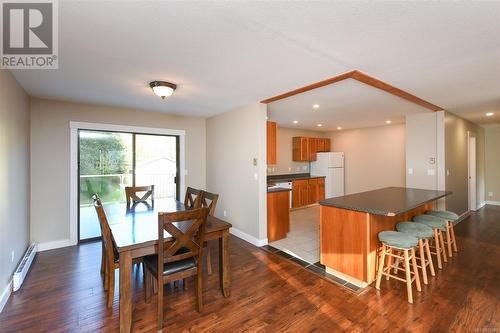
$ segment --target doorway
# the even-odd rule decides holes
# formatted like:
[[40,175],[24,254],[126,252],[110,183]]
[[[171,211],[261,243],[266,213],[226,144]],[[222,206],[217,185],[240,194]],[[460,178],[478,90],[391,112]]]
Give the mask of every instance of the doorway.
[[477,209],[476,186],[476,138],[474,134],[468,131],[468,203],[468,207],[470,211],[474,211]]
[[125,186],[155,185],[155,200],[166,198],[179,198],[179,136],[96,130],[88,130],[78,129],[78,241],[85,241],[93,240],[100,237],[100,229],[98,220],[93,207],[92,194],[97,193],[105,205],[108,205],[108,212],[122,209],[126,201],[125,194]]

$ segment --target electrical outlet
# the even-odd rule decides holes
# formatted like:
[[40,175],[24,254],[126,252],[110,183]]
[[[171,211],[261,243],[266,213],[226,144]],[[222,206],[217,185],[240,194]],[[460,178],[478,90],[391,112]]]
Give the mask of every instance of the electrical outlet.
[[291,167],[290,167],[288,167],[288,171],[290,171],[291,173],[292,169]]
[[227,217],[227,212],[225,209],[223,212],[223,216],[226,217]]
[[450,174],[450,172],[447,168],[446,172],[446,176],[449,176]]
[[13,249],[11,252],[11,261],[13,264],[14,260],[15,252]]
[[488,192],[488,197],[493,197],[493,192]]

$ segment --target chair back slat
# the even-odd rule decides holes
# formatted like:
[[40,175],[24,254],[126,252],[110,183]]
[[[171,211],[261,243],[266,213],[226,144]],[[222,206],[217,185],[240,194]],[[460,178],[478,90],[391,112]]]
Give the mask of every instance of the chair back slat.
[[203,207],[207,207],[209,210],[209,215],[214,216],[217,203],[220,194],[216,194],[205,191],[202,191],[201,198],[201,206]]
[[103,208],[101,200],[97,194],[94,194],[93,197],[94,205],[98,218],[101,231],[102,239],[106,253],[106,257],[113,261],[114,255],[113,250],[114,244],[112,235],[107,218],[106,214]]
[[[127,209],[135,208],[136,205],[140,203],[145,203],[150,209],[154,203],[154,185],[150,185],[146,186],[125,187],[126,199],[127,205]],[[140,197],[137,193],[141,193],[144,192]],[[151,202],[151,206],[148,202],[149,199]]]
[[195,208],[200,208],[201,206],[201,198],[202,190],[196,189],[191,187],[187,187],[184,203],[185,207],[190,209]]
[[[192,257],[202,258],[203,244],[205,230],[206,220],[208,213],[208,208],[198,208],[184,211],[169,213],[159,213],[158,216],[158,253],[159,273],[164,263],[177,261]],[[164,240],[164,231],[166,231],[173,237],[174,241],[170,244],[165,245]]]

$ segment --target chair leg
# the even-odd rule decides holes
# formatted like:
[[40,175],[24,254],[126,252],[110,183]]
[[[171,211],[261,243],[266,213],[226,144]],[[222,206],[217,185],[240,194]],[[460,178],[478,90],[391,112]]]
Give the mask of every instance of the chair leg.
[[449,222],[450,225],[451,235],[453,247],[454,252],[458,252],[456,240],[454,229],[454,225],[452,221]]
[[404,266],[406,278],[407,290],[408,301],[409,303],[413,303],[412,291],[411,282],[410,263],[409,260],[408,250],[403,250],[404,262]]
[[183,281],[183,287],[186,292],[188,289],[188,282],[187,278],[184,278]]
[[[392,252],[392,248],[388,248],[387,253],[392,255],[388,255],[387,262],[388,272],[390,272],[393,261]],[[386,280],[389,280],[389,275],[386,275]]]
[[430,252],[430,248],[429,241],[430,240],[426,239],[424,245],[427,256],[427,259],[429,264],[430,272],[432,276],[435,276],[435,273],[433,265],[432,257]]
[[438,229],[434,229],[434,240],[435,244],[436,252],[438,267],[440,269],[442,269],[441,254],[440,242]]
[[212,270],[211,253],[210,247],[207,241],[206,256],[206,262],[208,275],[212,275]]
[[152,289],[153,277],[149,270],[145,269],[144,270],[144,283],[145,303],[149,303],[151,302],[152,294]]
[[446,250],[444,240],[443,233],[440,229],[438,232],[439,236],[441,250],[441,254],[444,262],[447,263],[448,260],[447,259]]
[[452,251],[452,244],[451,233],[449,223],[448,221],[446,224],[446,234],[447,244],[448,256],[451,258],[453,254]]
[[203,309],[203,291],[202,284],[203,276],[201,266],[196,275],[196,288],[197,308],[198,312],[202,313]]
[[157,301],[157,329],[160,333],[161,332],[163,328],[163,281],[162,276],[157,276],[156,283],[157,281],[157,294],[158,292]]
[[111,308],[113,305],[114,298],[115,280],[115,271],[114,267],[108,267],[109,272],[108,275],[108,282],[107,301],[107,308]]
[[[385,245],[382,245],[382,249],[380,254],[379,257],[379,266],[377,274],[376,287],[376,289],[380,290],[380,286],[384,265],[385,255],[386,249]],[[390,267],[389,265],[389,269],[390,271]],[[391,258],[391,256],[388,257]]]
[[411,251],[411,258],[414,276],[415,276],[416,287],[419,292],[422,290],[419,276],[417,264],[416,259],[416,255],[415,248],[412,248]]
[[424,251],[424,240],[420,239],[419,240],[418,244],[419,250],[420,260],[422,273],[423,281],[423,283],[427,285],[428,283],[427,275],[426,262],[427,262],[426,259]]

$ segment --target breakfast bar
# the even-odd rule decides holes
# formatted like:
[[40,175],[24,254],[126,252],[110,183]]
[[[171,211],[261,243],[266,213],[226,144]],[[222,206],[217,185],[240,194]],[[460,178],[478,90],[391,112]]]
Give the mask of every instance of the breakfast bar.
[[377,236],[379,232],[386,230],[394,230],[397,223],[403,221],[411,221],[413,216],[422,214],[436,206],[437,200],[451,194],[451,192],[443,191],[415,189],[400,187],[388,187],[380,189],[332,198],[320,201],[320,263],[326,266],[327,273],[337,276],[360,287],[365,287],[374,281],[376,277],[377,250],[379,246]]

